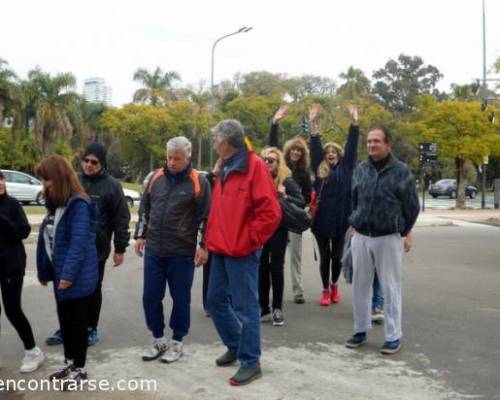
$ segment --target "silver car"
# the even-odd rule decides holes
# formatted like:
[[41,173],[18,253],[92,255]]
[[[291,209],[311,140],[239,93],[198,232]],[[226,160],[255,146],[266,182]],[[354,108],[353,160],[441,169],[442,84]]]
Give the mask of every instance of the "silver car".
[[12,197],[16,198],[19,201],[24,204],[28,204],[32,202],[35,202],[40,205],[45,205],[45,200],[43,194],[43,187],[40,181],[32,176],[22,172],[1,169],[5,176],[7,193]]

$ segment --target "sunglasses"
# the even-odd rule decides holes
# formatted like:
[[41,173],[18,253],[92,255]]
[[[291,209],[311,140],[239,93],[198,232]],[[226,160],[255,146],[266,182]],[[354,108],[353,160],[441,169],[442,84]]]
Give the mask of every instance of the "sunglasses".
[[85,159],[84,157],[83,162],[87,164],[89,163],[94,166],[97,166],[99,163],[99,161],[97,160],[86,158]]
[[272,163],[277,162],[277,159],[270,157],[264,157],[263,159],[266,164],[274,164]]

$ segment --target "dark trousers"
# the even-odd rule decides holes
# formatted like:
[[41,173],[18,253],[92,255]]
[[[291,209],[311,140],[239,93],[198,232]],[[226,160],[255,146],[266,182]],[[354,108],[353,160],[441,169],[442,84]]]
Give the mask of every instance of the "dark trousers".
[[[26,350],[29,350],[35,347],[35,343],[33,333],[30,324],[22,310],[21,302],[21,298],[23,283],[23,276],[19,276],[21,277],[9,278],[0,277],[0,283],[2,298],[6,316],[17,332],[23,343]],[[1,306],[0,308],[0,315],[1,313]]]
[[163,300],[166,290],[166,284],[168,283],[169,289],[173,302],[172,310],[169,325],[173,332],[172,338],[178,341],[182,341],[183,337],[188,333],[190,326],[190,316],[191,290],[194,274],[194,258],[186,256],[165,257],[161,257],[147,251],[144,258],[144,276],[143,305],[148,328],[156,339],[164,336],[164,330],[165,326],[163,308]]
[[[343,252],[344,240],[344,235],[331,238],[321,236],[315,233],[314,235],[316,239],[318,246],[320,257],[320,272],[323,288],[323,289],[327,289],[330,283],[337,283],[341,270],[341,261]],[[331,271],[331,282],[330,279],[330,269]]]
[[84,368],[85,366],[88,343],[87,340],[87,322],[91,296],[82,298],[65,300],[57,302],[57,309],[63,341],[65,360],[73,360],[73,365],[77,368]]
[[98,262],[98,266],[99,278],[96,289],[93,295],[90,299],[89,308],[88,319],[87,326],[94,329],[97,329],[102,303],[102,285],[104,274],[106,260]]
[[212,256],[210,252],[208,258],[208,259],[206,264],[204,264],[203,269],[203,279],[202,292],[203,306],[204,310],[208,310],[207,298],[208,286],[209,278],[210,274],[211,262]]
[[264,246],[262,252],[260,260],[259,277],[259,301],[261,309],[264,313],[269,310],[270,289],[272,288],[273,295],[272,306],[273,309],[282,309],[283,303],[284,281],[284,268],[285,254],[288,237],[288,231],[281,226]]

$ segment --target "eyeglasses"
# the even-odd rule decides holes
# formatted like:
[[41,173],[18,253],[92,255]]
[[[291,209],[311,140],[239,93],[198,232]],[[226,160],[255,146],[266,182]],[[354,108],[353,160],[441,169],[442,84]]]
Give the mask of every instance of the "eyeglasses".
[[99,163],[99,161],[97,160],[86,158],[84,158],[83,161],[85,163],[89,163],[94,166],[97,166]]
[[263,159],[266,164],[274,164],[272,163],[277,162],[277,159],[270,157],[264,157]]

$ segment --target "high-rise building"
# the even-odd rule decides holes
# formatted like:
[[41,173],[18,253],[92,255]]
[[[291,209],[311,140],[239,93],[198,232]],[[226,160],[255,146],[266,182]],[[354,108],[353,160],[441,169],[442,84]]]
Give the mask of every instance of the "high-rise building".
[[103,78],[94,77],[84,80],[83,95],[86,100],[90,102],[98,102],[103,103],[106,105],[111,106],[111,87],[106,85]]

